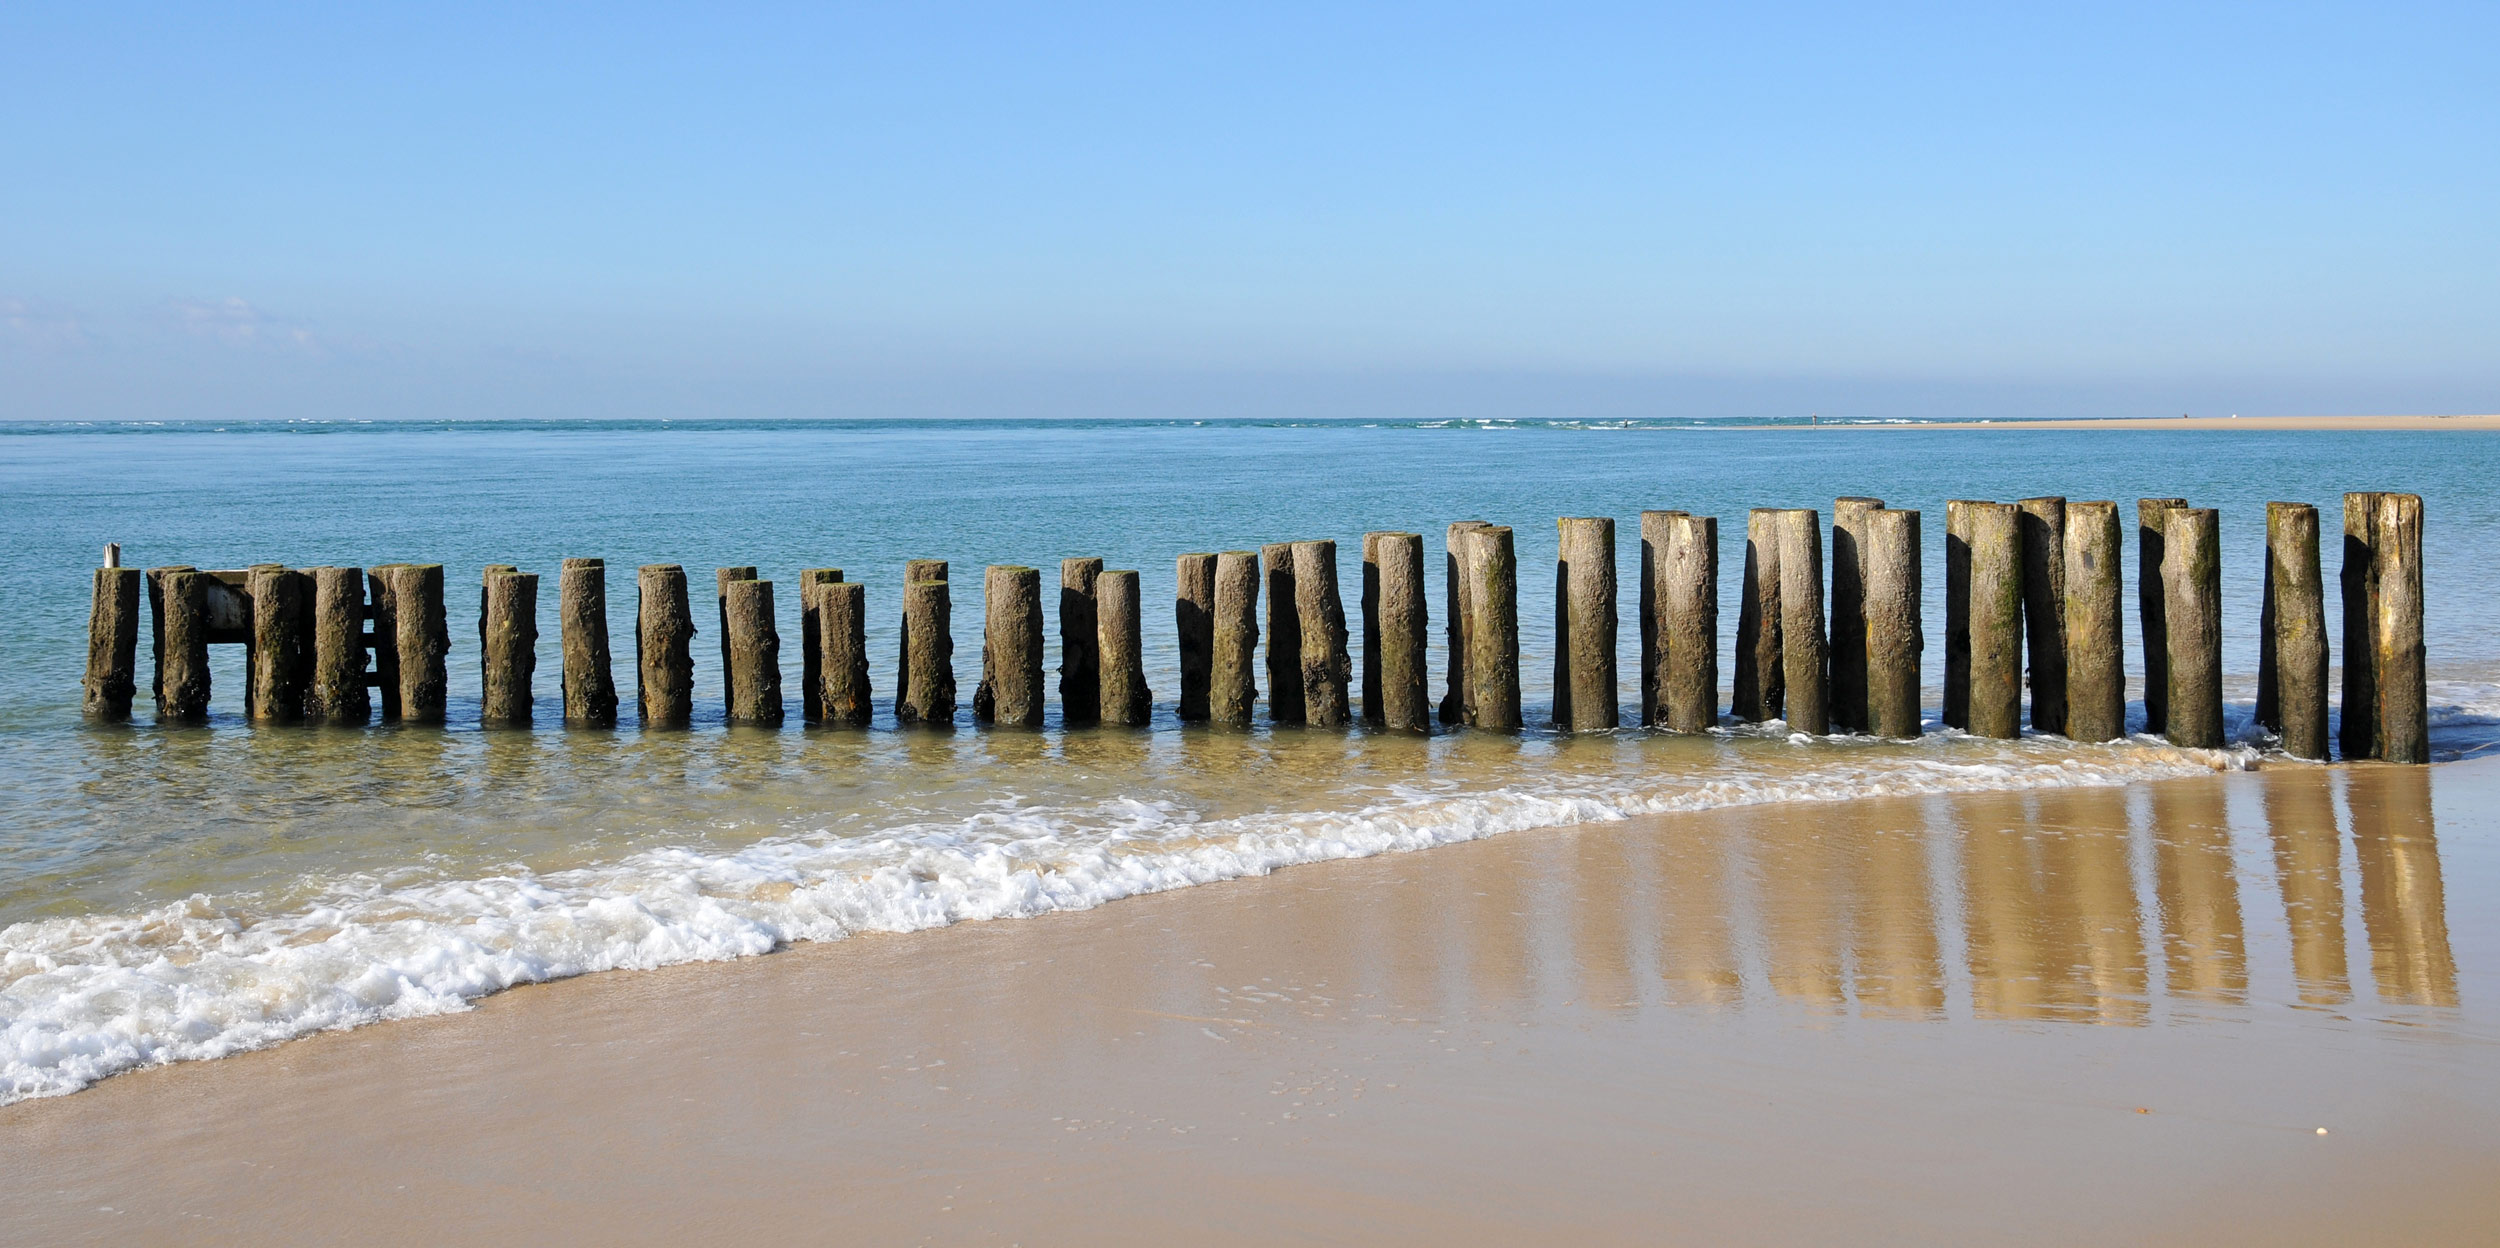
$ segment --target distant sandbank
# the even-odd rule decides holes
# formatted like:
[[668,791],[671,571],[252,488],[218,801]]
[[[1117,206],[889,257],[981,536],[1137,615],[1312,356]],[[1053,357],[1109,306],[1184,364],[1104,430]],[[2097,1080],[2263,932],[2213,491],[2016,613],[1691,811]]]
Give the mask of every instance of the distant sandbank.
[[1837,421],[1819,425],[1746,425],[1747,429],[1953,429],[2114,430],[2121,429],[2299,431],[2500,431],[2500,414],[2464,415],[2330,415],[2302,416],[2044,419],[2011,418],[2000,420],[1877,423]]

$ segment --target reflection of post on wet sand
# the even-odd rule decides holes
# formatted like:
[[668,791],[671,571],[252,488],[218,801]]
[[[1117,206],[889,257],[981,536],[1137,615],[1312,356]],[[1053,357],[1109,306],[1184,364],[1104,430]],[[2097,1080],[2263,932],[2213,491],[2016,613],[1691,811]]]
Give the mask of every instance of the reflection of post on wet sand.
[[1572,862],[1562,929],[1569,934],[1568,960],[1578,978],[1578,998],[1593,1008],[1610,1009],[1637,1005],[1641,995],[1635,984],[1632,965],[1631,919],[1638,894],[1632,856],[1648,857],[1650,838],[1624,835],[1619,825],[1602,825],[1566,832]]
[[1673,835],[1659,838],[1657,849],[1658,966],[1669,1000],[1676,1005],[1733,1006],[1741,1000],[1741,980],[1734,929],[1729,860],[1732,825],[1725,816],[1707,814],[1671,820]]
[[2445,924],[2444,898],[2433,817],[2430,769],[2414,767],[2366,767],[2349,771],[2346,795],[2352,819],[2359,870],[2363,925],[2369,939],[2373,980],[2380,1000],[2393,1004],[2453,1007],[2457,1004],[2454,962]]
[[1962,839],[1966,944],[1975,1015],[1984,1018],[2029,1018],[2133,1024],[2147,1017],[2147,975],[2128,856],[2129,826],[2124,789],[2068,789],[1967,799],[1957,804],[1967,829]]
[[1838,1006],[1844,1002],[1840,907],[1841,857],[1848,852],[1828,830],[1848,817],[1844,808],[1825,808],[1818,804],[1805,810],[1741,809],[1728,815],[1750,852],[1766,981],[1779,996],[1813,1004]]
[[2152,819],[2156,888],[2160,911],[2170,996],[2233,1003],[2245,1001],[2248,983],[2244,935],[2223,786],[2213,779],[2197,778],[2153,783],[2147,787]]
[[2333,796],[2335,773],[2323,768],[2302,768],[2278,770],[2264,786],[2264,806],[2284,907],[2297,992],[2304,1004],[2329,1005],[2347,1004],[2351,997],[2345,946],[2344,903],[2340,841]]
[[1929,827],[1924,803],[1896,800],[1879,803],[1848,803],[1830,811],[1824,828],[1846,870],[1848,915],[1838,917],[1849,926],[1854,990],[1862,1013],[1903,1017],[1940,1016],[1944,1002],[1943,973],[1927,866]]

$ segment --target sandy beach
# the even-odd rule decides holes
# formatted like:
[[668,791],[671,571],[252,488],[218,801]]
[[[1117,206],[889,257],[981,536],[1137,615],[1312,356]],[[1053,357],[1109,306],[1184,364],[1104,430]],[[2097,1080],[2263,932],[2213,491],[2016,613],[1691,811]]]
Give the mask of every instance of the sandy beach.
[[2052,419],[2023,419],[1889,423],[1859,422],[1815,425],[1745,426],[1749,428],[1943,429],[2128,430],[2350,431],[2500,431],[2500,414],[2461,414],[2457,415],[2326,415],[2300,416]]
[[2500,1212],[2500,1031],[2490,1010],[2500,941],[2491,906],[2500,760],[2426,769],[2297,767],[2112,788],[1765,807],[1530,832],[1138,898],[1087,912],[813,945],[739,962],[586,977],[494,996],[469,1013],[324,1035],[235,1058],[144,1071],[0,1111],[10,1164],[0,1241],[229,1243],[772,1240],[868,1243],[2004,1243],[2483,1243]]

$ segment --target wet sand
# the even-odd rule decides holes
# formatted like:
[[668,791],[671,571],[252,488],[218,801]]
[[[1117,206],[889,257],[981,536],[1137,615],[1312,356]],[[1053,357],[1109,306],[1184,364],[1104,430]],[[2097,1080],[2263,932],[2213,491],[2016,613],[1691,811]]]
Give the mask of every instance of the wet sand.
[[2456,415],[2410,415],[2133,418],[2053,419],[2018,419],[1897,424],[1841,423],[1822,425],[1746,426],[1752,428],[1942,429],[2128,430],[2137,429],[2191,430],[2232,429],[2250,431],[2500,431],[2500,414],[2460,414]]
[[331,1034],[236,1058],[139,1072],[68,1097],[0,1108],[0,1242],[441,1243],[725,1241],[891,1243],[2485,1243],[2500,1220],[2500,974],[2500,760],[2427,768],[2284,769],[2108,789],[1744,809],[1527,833],[1135,899],[1087,912],[809,946],[743,962],[594,976],[501,994],[470,1013]]

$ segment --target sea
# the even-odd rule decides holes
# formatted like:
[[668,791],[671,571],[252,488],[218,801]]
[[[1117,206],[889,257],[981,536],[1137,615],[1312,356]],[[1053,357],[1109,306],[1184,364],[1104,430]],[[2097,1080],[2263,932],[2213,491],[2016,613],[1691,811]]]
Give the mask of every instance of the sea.
[[[134,1067],[230,1055],[314,1032],[457,1011],[505,987],[593,972],[762,955],[791,944],[1039,915],[1286,867],[1655,812],[1840,803],[1880,795],[2096,788],[2257,766],[2293,766],[2252,723],[2265,502],[2316,503],[2333,534],[2345,490],[2412,490],[2425,498],[2426,623],[2435,757],[2448,761],[2500,751],[2500,632],[2490,627],[2500,542],[2500,439],[2472,433],[1743,427],[1698,420],[1173,420],[0,422],[0,1085],[0,1102],[67,1093]],[[1793,733],[1777,722],[1682,736],[1629,727],[1573,736],[1550,726],[1556,517],[1614,516],[1627,613],[1644,508],[1720,516],[1723,710],[1747,508],[1818,507],[1853,494],[1925,512],[1928,733],[1912,743]],[[2143,734],[2110,744],[1974,740],[1934,723],[1943,660],[1943,501],[2040,495],[2119,499],[2178,495],[2221,511],[2228,746],[2185,751]],[[1373,529],[1425,533],[1433,692],[1441,690],[1442,532],[1463,518],[1515,527],[1526,729],[1514,734],[1449,729],[1427,738],[1299,727],[1209,728],[1176,719],[1175,558],[1185,553],[1334,538],[1348,610],[1360,599],[1360,536]],[[445,564],[452,621],[449,726],[318,729],[245,723],[241,647],[215,649],[213,713],[203,727],[152,724],[143,629],[135,722],[89,725],[79,713],[91,573],[108,541],[134,566]],[[1141,574],[1151,727],[1064,729],[1055,696],[1039,732],[973,724],[984,564],[1042,567],[1050,666],[1058,664],[1051,569],[1077,555]],[[824,565],[866,585],[877,721],[862,731],[800,724],[795,575]],[[750,563],[777,581],[788,725],[765,729],[724,725],[708,569]],[[641,732],[632,713],[633,567],[682,563],[697,591],[696,720],[692,730]],[[898,729],[891,712],[904,560],[951,561],[960,721],[953,731]],[[534,729],[481,729],[473,585],[498,562],[543,574]],[[561,727],[553,575],[567,556],[605,558],[623,723],[612,731]],[[1626,724],[1637,724],[1638,629],[1628,615],[1620,632]]]

